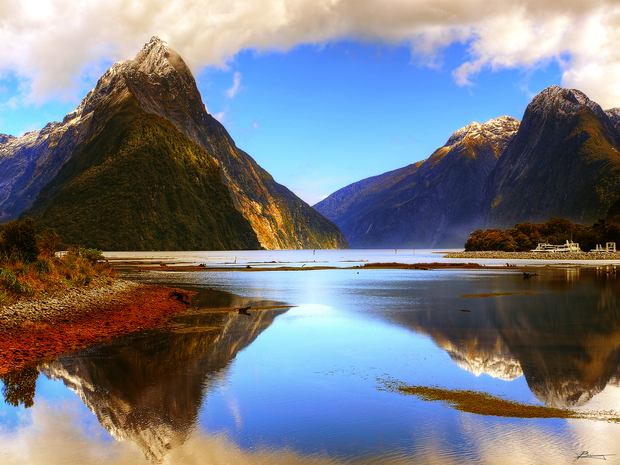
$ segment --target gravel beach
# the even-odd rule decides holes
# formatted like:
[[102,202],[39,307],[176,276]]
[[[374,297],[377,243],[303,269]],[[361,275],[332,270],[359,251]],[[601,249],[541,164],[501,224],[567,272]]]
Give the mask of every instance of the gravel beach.
[[59,319],[79,313],[88,307],[95,307],[120,301],[119,294],[131,291],[143,285],[134,282],[122,280],[115,280],[110,285],[107,278],[97,278],[88,287],[70,288],[56,296],[40,298],[22,298],[13,305],[5,307],[0,307],[0,324],[9,326],[21,324],[27,321],[34,322],[45,321],[49,323]]
[[0,376],[22,370],[26,367],[55,357],[60,354],[81,349],[93,344],[138,331],[155,329],[167,326],[173,315],[186,311],[191,298],[187,291],[160,286],[133,283],[129,281],[116,280],[109,285],[101,279],[84,288],[68,289],[58,296],[38,299],[24,299],[11,306],[0,309]]

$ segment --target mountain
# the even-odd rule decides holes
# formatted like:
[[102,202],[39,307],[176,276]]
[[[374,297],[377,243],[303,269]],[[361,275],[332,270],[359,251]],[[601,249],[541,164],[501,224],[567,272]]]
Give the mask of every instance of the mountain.
[[313,207],[340,226],[352,247],[365,248],[415,248],[461,246],[480,220],[480,206],[487,177],[519,128],[518,120],[508,117],[501,117],[482,124],[475,122],[455,132],[444,146],[435,151],[430,158],[419,163],[350,185],[334,193]]
[[522,222],[543,223],[554,217],[563,217],[580,224],[592,224],[601,218],[616,222],[620,216],[620,107],[605,111],[580,91],[551,86],[536,96],[526,109],[521,123],[512,118],[504,117],[481,124],[475,122],[455,132],[444,146],[434,152],[428,160],[352,184],[336,192],[314,207],[337,224],[353,247],[368,248],[396,248],[461,247],[471,232],[479,228],[511,228]]
[[537,95],[526,109],[518,133],[489,176],[485,188],[482,211],[486,216],[485,226],[502,228],[513,227],[516,222],[544,222],[553,216],[562,217],[581,224],[591,224],[604,216],[611,205],[620,195],[620,134],[617,129],[620,113],[616,108],[607,113],[580,91],[551,86]]
[[216,250],[257,249],[261,247],[251,225],[234,206],[227,187],[221,182],[221,171],[216,163],[204,149],[179,132],[169,121],[141,110],[136,100],[129,96],[123,101],[115,103],[114,112],[105,112],[106,118],[97,134],[78,146],[53,181],[42,189],[32,208],[26,211],[26,215],[36,218],[40,228],[54,227],[60,234],[65,244],[84,244],[104,250]]
[[[68,231],[81,231],[83,225],[106,236],[112,229],[127,228],[109,241],[117,249],[204,248],[206,244],[197,238],[192,244],[186,240],[197,235],[211,236],[209,248],[340,248],[349,246],[338,228],[283,186],[279,184],[248,155],[237,147],[225,128],[207,112],[191,72],[179,55],[162,40],[154,36],[132,60],[113,65],[76,109],[59,122],[17,138],[0,134],[0,222],[28,214],[56,228],[62,237],[69,222],[75,223]],[[213,162],[219,166],[219,183],[224,185],[235,209],[248,221],[258,241],[254,240],[244,227],[234,232],[241,223],[234,214],[221,232],[218,228],[228,206],[220,203],[220,195],[212,168],[206,167]],[[93,213],[84,218],[86,199],[94,209],[114,202],[118,208],[109,207],[99,214]],[[107,189],[101,178],[113,179],[115,171],[127,178],[116,183],[113,189]],[[156,165],[141,157],[158,152]],[[161,233],[171,227],[176,228],[166,239]],[[89,246],[91,238],[84,233],[81,241]],[[130,158],[115,152],[121,147]],[[155,223],[154,229],[144,228],[146,223]],[[211,217],[207,223],[195,215]],[[130,128],[138,120],[140,130]],[[119,169],[121,162],[127,171],[121,174]],[[220,208],[215,213],[209,209],[216,205]],[[73,232],[69,232],[72,241],[78,238]],[[116,227],[102,224],[115,221]],[[164,176],[168,171],[174,176],[169,179]],[[130,181],[134,176],[137,180],[134,187]]]

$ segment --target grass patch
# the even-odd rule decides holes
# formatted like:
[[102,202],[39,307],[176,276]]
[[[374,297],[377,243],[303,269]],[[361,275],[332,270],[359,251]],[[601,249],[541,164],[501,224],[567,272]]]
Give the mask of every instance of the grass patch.
[[467,390],[453,390],[441,388],[434,386],[421,386],[409,385],[393,380],[381,380],[384,390],[405,395],[412,395],[426,401],[438,402],[460,411],[481,415],[517,418],[589,418],[583,414],[570,410],[521,403],[492,395],[483,392]]
[[116,273],[112,266],[104,261],[93,261],[91,257],[84,257],[79,254],[77,249],[68,253],[63,257],[39,257],[35,262],[25,263],[18,261],[0,261],[0,307],[9,306],[24,297],[36,297],[40,295],[49,295],[73,287],[85,287],[97,278],[105,278],[110,282],[116,278]]

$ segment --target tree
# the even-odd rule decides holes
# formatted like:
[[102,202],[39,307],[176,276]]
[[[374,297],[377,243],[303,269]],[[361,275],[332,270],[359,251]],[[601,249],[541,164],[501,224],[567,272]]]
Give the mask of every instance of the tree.
[[5,225],[0,234],[0,253],[11,259],[21,261],[25,263],[35,262],[39,254],[39,249],[37,243],[36,229],[35,222],[32,218],[27,218],[22,222],[15,220],[10,222]]

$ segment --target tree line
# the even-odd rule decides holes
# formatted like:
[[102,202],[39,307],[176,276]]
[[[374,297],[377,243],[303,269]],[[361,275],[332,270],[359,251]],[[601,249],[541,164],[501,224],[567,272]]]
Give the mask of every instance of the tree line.
[[464,245],[465,251],[515,251],[520,252],[534,250],[538,243],[545,242],[552,244],[563,244],[568,240],[580,244],[581,250],[586,251],[593,250],[598,243],[604,246],[606,242],[615,242],[620,246],[620,224],[607,222],[603,218],[591,226],[586,226],[574,223],[565,218],[554,217],[542,224],[528,223],[517,223],[514,228],[505,230],[497,229],[477,230],[471,233],[469,238]]

